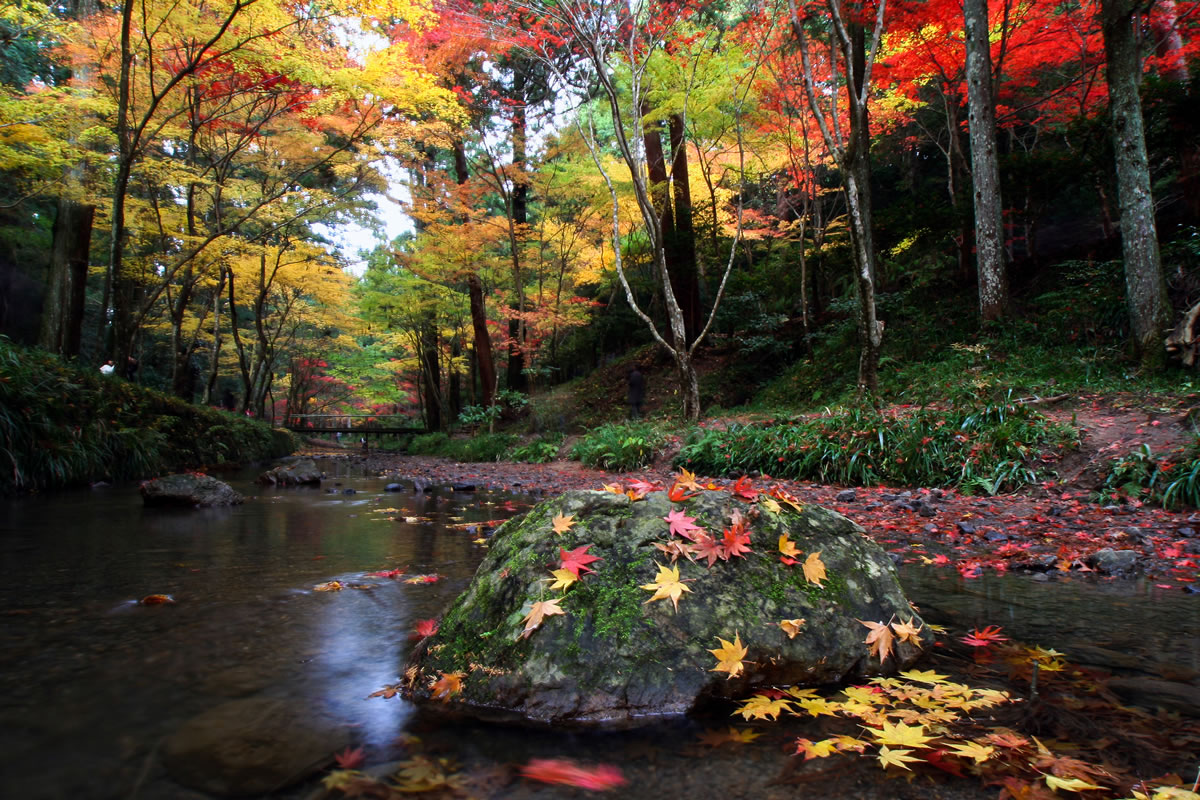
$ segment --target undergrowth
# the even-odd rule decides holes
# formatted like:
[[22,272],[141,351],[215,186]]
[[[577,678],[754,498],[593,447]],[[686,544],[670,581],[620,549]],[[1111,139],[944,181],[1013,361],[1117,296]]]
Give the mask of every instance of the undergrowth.
[[588,466],[615,471],[628,471],[641,468],[652,463],[658,450],[666,443],[667,436],[663,428],[652,423],[642,422],[638,423],[612,423],[601,426],[589,432],[574,445],[571,451],[571,458],[580,461]]
[[279,457],[295,450],[297,440],[289,432],[225,411],[191,405],[178,398],[67,364],[44,352],[22,349],[0,336],[0,494],[60,487],[98,480],[147,477],[173,469],[202,467]]
[[1046,472],[1039,458],[1045,452],[1063,449],[1075,443],[1075,432],[1051,421],[1023,404],[1007,402],[957,409],[902,409],[894,414],[862,406],[834,410],[817,417],[789,422],[730,426],[727,430],[698,429],[691,434],[674,462],[678,466],[706,474],[735,476],[755,472],[779,477],[847,485],[956,485],[967,491],[994,494],[1040,481]]
[[1142,444],[1140,448],[1109,462],[1102,487],[1093,496],[1093,500],[1100,502],[1126,502],[1132,500],[1154,503],[1168,509],[1187,507],[1200,507],[1200,438],[1188,446],[1157,455],[1149,445]]

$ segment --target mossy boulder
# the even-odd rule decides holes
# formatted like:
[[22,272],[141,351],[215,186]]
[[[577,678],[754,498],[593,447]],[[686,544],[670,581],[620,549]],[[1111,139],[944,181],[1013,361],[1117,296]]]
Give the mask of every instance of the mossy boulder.
[[[906,668],[921,655],[919,645],[901,642],[882,664],[864,641],[869,631],[861,622],[920,621],[902,592],[887,554],[865,536],[861,527],[833,511],[808,505],[801,511],[769,502],[750,503],[720,491],[705,491],[682,503],[670,503],[666,492],[653,492],[639,500],[611,492],[572,491],[502,525],[468,589],[453,602],[436,633],[418,643],[408,669],[408,698],[453,712],[491,720],[562,725],[635,725],[661,716],[685,713],[710,698],[743,696],[755,687],[783,684],[813,686],[862,679]],[[714,562],[681,558],[674,564],[687,587],[674,610],[670,599],[648,602],[654,593],[641,587],[655,581],[660,565],[672,567],[669,555],[654,545],[686,540],[671,534],[665,516],[679,508],[719,539],[736,512],[748,522],[752,552]],[[562,551],[584,546],[600,559],[564,592],[549,588]],[[828,573],[821,585],[806,580],[801,563],[783,564],[778,543],[784,533],[803,553],[800,560],[817,551]],[[718,660],[708,651],[721,646],[718,637],[732,642],[737,636],[748,649],[742,673],[734,677],[713,670]],[[558,597],[564,614],[549,616],[527,636],[522,636],[532,604]],[[779,622],[804,618],[800,632],[790,639]],[[574,524],[561,535],[553,532],[555,516],[573,517]],[[461,691],[445,691],[453,682],[438,679],[460,672]]]
[[324,475],[312,459],[300,458],[289,458],[282,463],[262,473],[258,479],[259,484],[281,486],[302,486],[319,485]]
[[179,473],[160,477],[141,483],[140,491],[145,506],[192,507],[214,507],[236,505],[244,502],[244,497],[225,483],[210,476],[197,473]]

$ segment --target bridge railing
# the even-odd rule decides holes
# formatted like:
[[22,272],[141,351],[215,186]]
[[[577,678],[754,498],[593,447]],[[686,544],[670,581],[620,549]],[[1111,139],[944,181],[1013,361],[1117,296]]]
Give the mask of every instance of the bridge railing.
[[420,421],[405,415],[351,414],[291,414],[286,417],[285,427],[297,431],[360,431],[413,429],[421,427]]

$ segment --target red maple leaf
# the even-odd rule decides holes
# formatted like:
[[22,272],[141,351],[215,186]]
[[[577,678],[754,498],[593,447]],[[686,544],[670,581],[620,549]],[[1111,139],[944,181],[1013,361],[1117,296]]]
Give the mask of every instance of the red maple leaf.
[[728,556],[722,544],[706,533],[698,534],[693,541],[696,555],[707,560],[707,564],[710,568],[719,559],[724,560],[728,560]]
[[348,745],[344,750],[334,755],[335,761],[340,769],[355,769],[361,766],[365,763],[365,752],[362,746],[352,749]]
[[677,535],[692,541],[696,541],[696,533],[705,534],[704,528],[694,525],[695,518],[685,515],[682,510],[672,510],[664,520],[668,522],[670,526],[670,534]]
[[758,490],[751,487],[750,479],[746,476],[741,476],[729,490],[735,497],[739,497],[749,501],[754,501],[759,494]]
[[586,544],[569,551],[560,548],[561,558],[561,568],[569,571],[578,578],[580,570],[593,571],[587,564],[603,559],[585,552],[593,545]]
[[677,484],[671,487],[668,493],[669,500],[672,502],[683,502],[696,496],[698,496],[694,493],[687,493],[685,489]]
[[633,499],[640,499],[650,492],[662,489],[661,485],[640,479],[635,479],[629,483],[629,489],[637,496]]
[[998,642],[1007,641],[1007,637],[1000,634],[1001,627],[997,626],[988,626],[981,631],[976,629],[970,634],[961,638],[960,641],[972,647],[989,647]]
[[423,619],[416,622],[414,634],[417,638],[422,638],[434,635],[439,630],[439,621],[436,619]]

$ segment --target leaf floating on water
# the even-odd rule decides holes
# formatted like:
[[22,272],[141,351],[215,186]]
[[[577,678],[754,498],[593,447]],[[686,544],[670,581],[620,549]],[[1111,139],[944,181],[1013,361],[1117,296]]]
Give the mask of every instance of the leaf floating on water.
[[521,774],[527,778],[550,784],[563,785],[599,791],[604,791],[624,785],[626,781],[618,767],[607,765],[585,766],[566,759],[534,759],[521,768]]
[[340,769],[355,769],[361,766],[365,763],[365,750],[362,746],[352,749],[348,745],[344,750],[334,755],[335,761]]
[[343,583],[335,580],[319,584],[313,587],[313,591],[326,592],[341,591],[344,587]]
[[380,689],[368,695],[367,699],[377,697],[381,697],[385,699],[389,699],[397,695],[402,690],[402,685],[398,683],[398,684],[387,685]]
[[172,596],[167,594],[152,594],[141,598],[138,602],[142,605],[163,605],[174,604],[176,602]]
[[425,574],[423,575],[417,575],[409,578],[404,581],[407,584],[427,584],[437,582],[441,577],[437,574]]
[[373,577],[395,579],[401,575],[405,574],[405,570],[401,568],[395,568],[395,569],[370,572],[366,573],[364,577]]

